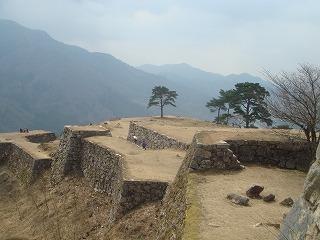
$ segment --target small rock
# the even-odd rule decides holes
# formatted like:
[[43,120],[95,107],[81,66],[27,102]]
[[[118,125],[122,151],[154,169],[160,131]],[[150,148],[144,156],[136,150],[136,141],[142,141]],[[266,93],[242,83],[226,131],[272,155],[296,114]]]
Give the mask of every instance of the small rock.
[[212,223],[207,224],[212,227],[217,228],[222,227],[220,225]]
[[232,200],[230,201],[238,205],[247,206],[249,201],[249,198],[248,198],[244,196],[239,195],[232,193],[231,193],[227,195],[227,199]]
[[264,201],[267,202],[271,202],[275,201],[275,195],[274,194],[270,194],[264,197],[263,198]]
[[265,225],[273,227],[277,229],[280,229],[280,224],[278,223],[273,223],[267,222]]
[[255,198],[259,199],[261,198],[260,194],[264,189],[264,187],[262,186],[256,185],[251,186],[246,192],[246,195],[250,198]]
[[262,223],[258,223],[253,226],[255,227],[259,227],[263,225]]
[[280,206],[281,205],[288,207],[292,207],[292,206],[294,202],[292,198],[290,197],[287,198],[280,202]]

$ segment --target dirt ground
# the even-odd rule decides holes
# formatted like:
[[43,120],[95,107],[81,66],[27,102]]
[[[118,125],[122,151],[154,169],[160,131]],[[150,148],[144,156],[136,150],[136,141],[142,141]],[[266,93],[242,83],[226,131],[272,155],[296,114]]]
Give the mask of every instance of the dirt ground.
[[92,137],[88,138],[88,140],[97,144],[104,147],[108,147],[120,153],[124,158],[124,176],[126,179],[143,180],[156,180],[172,182],[173,181],[184,158],[185,152],[183,151],[167,149],[163,150],[144,150],[140,147],[119,137],[114,136],[112,137],[105,137]]
[[168,116],[162,119],[158,117],[128,118],[121,119],[108,122],[107,126],[111,129],[112,133],[116,136],[126,137],[130,121],[134,121],[141,125],[182,141],[186,143],[191,143],[192,140],[195,133],[203,131],[207,131],[204,141],[209,143],[213,143],[219,140],[235,139],[250,140],[281,141],[284,141],[297,139],[299,140],[304,139],[303,133],[298,130],[265,129],[254,129],[234,128],[229,126],[216,124],[208,121],[203,121],[190,118],[180,118],[172,116]]
[[45,131],[39,130],[33,130],[35,131],[31,131],[28,133],[21,133],[17,132],[7,133],[0,133],[0,142],[13,142],[22,148],[31,155],[35,158],[37,158],[42,159],[49,158],[49,153],[46,151],[40,148],[38,143],[33,143],[29,141],[29,140],[25,137],[29,135],[45,133]]
[[[198,222],[199,226],[199,239],[208,240],[214,239],[225,240],[242,240],[246,239],[251,240],[262,239],[266,240],[276,239],[279,233],[279,228],[267,225],[274,224],[281,224],[284,215],[290,209],[279,204],[284,198],[291,197],[295,199],[301,194],[306,174],[298,171],[280,169],[276,168],[269,168],[252,165],[241,171],[230,172],[232,171],[222,173],[210,171],[203,173],[192,173],[197,179],[196,193],[202,210]],[[245,196],[245,191],[253,184],[259,184],[265,187],[262,196],[272,193],[276,195],[276,201],[271,203],[267,203],[262,200],[250,199],[249,206],[239,206],[232,203],[226,199],[227,193],[233,193],[240,194]]]
[[[96,239],[119,240],[149,239],[154,229],[155,220],[158,210],[158,203],[146,205],[131,212],[116,222],[112,229],[108,229],[107,215],[110,209],[108,198],[105,194],[96,192],[88,184],[84,178],[74,177],[68,177],[58,185],[52,186],[49,180],[50,171],[48,172],[27,189],[20,185],[14,176],[4,167],[0,165],[0,238],[5,240],[22,239],[28,240],[35,239]],[[267,225],[281,223],[283,216],[290,209],[279,205],[280,201],[289,196],[296,199],[302,191],[303,184],[306,174],[298,171],[264,167],[251,165],[242,171],[232,172],[220,172],[212,171],[193,173],[189,176],[195,179],[193,189],[194,193],[192,203],[195,207],[192,218],[192,224],[186,225],[192,228],[194,239],[208,239],[231,240],[276,239],[280,229]],[[111,130],[113,137],[93,137],[91,140],[114,149],[126,156],[125,171],[128,178],[147,179],[154,179],[172,181],[183,159],[185,152],[173,150],[144,150],[125,140],[127,136],[130,121],[136,121],[140,124],[188,143],[192,140],[194,134],[200,130],[210,131],[201,136],[203,141],[211,143],[215,141],[224,139],[265,140],[284,140],[283,136],[296,137],[300,132],[263,129],[243,129],[226,127],[203,121],[173,117],[163,118],[146,117],[148,118],[129,118],[110,121],[97,125]],[[262,194],[272,193],[276,195],[276,202],[266,203],[261,200],[250,200],[250,206],[246,207],[237,206],[225,198],[228,193],[235,193],[244,195],[246,190],[254,183],[263,185],[265,189]],[[12,135],[2,135],[2,140],[6,141],[10,138],[38,157],[48,156],[57,148],[59,141],[42,144],[34,144],[28,142],[18,134]]]

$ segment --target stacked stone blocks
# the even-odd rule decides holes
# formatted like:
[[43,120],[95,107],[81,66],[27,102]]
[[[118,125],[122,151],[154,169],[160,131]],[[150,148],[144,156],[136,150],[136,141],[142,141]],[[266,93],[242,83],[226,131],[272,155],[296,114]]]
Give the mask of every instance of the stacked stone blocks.
[[151,129],[149,129],[138,124],[132,121],[131,120],[129,127],[129,131],[127,139],[129,141],[134,142],[134,140],[133,136],[136,136],[138,140],[137,144],[141,145],[144,140],[147,144],[147,148],[154,149],[165,149],[170,148],[183,150],[187,150],[189,146],[189,144],[180,141],[176,139],[157,132]]
[[283,142],[273,141],[241,140],[226,140],[230,145],[230,149],[234,152],[241,162],[246,163],[253,163],[268,164],[277,166],[282,168],[291,169],[295,169],[303,171],[308,171],[308,170],[313,158],[312,151],[312,147],[309,142],[299,141],[294,142],[292,141]]

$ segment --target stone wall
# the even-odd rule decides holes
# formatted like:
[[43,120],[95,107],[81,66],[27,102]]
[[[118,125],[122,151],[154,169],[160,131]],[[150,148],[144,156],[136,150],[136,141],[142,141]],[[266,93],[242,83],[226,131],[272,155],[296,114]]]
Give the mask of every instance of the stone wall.
[[21,181],[22,183],[27,184],[32,183],[37,177],[40,174],[45,170],[50,168],[51,164],[51,159],[47,158],[43,159],[35,159],[33,156],[17,145],[13,143],[12,142],[10,148],[10,152],[11,153],[7,154],[7,160],[6,164],[9,170],[13,172]]
[[230,148],[240,161],[244,163],[254,163],[269,164],[278,166],[282,168],[292,169],[296,169],[304,171],[308,170],[312,160],[313,160],[312,150],[309,143],[305,142],[288,142],[266,141],[260,141],[252,140],[248,141],[244,140],[226,140],[230,144]]
[[130,122],[128,135],[127,140],[134,142],[133,136],[136,136],[138,140],[138,144],[141,145],[144,140],[147,144],[147,148],[154,149],[161,149],[172,148],[176,149],[187,150],[190,144],[184,143],[173,138],[157,132],[151,129],[141,126],[134,122]]
[[52,173],[52,178],[53,182],[58,182],[62,180],[64,176],[69,174],[82,175],[81,165],[82,145],[82,139],[87,137],[94,136],[111,136],[111,132],[109,130],[101,131],[88,130],[86,131],[75,131],[70,127],[66,126],[61,137],[58,150],[53,156]]
[[53,182],[59,182],[65,175],[74,174],[84,176],[91,186],[97,191],[105,193],[110,199],[113,208],[108,216],[108,220],[112,222],[117,218],[125,214],[132,209],[144,203],[161,200],[165,194],[167,183],[163,182],[151,181],[125,180],[123,174],[123,168],[124,156],[110,148],[91,142],[87,137],[96,135],[96,132],[88,133],[80,133],[67,127],[64,131],[58,151],[54,157],[54,162],[52,170],[52,178]]
[[188,181],[188,176],[190,169],[190,165],[192,161],[194,154],[195,150],[192,143],[188,150],[185,158],[181,165],[173,183],[169,185],[168,189],[163,200],[157,217],[158,221],[156,228],[156,234],[155,239],[160,240],[170,240],[181,239],[183,234],[185,216],[187,207],[187,200],[186,196]]
[[229,149],[230,145],[224,141],[220,141],[216,143],[212,144],[207,144],[201,143],[198,137],[197,133],[194,138],[195,143],[193,147],[195,148],[193,152],[192,161],[190,167],[195,170],[213,169],[226,170],[236,169],[240,169],[240,163],[237,158],[237,156],[233,154],[232,150]]
[[120,214],[124,214],[138,206],[144,203],[157,201],[162,200],[165,194],[168,184],[167,182],[153,181],[124,181],[122,189],[121,197],[120,210]]
[[56,140],[56,137],[54,133],[50,132],[43,132],[45,133],[41,133],[29,135],[24,136],[31,142],[36,143],[44,143]]
[[278,239],[283,240],[320,240],[320,147],[318,147],[317,156],[317,160],[312,165],[308,173],[304,186],[304,190],[302,196],[294,203],[293,207],[284,220],[281,226],[280,233]]
[[0,146],[0,165],[2,165],[6,164],[9,158],[11,151],[11,145],[13,144],[5,142],[2,143],[1,141]]
[[123,181],[123,176],[122,172],[123,164],[122,156],[111,149],[97,145],[83,138],[82,148],[81,163],[81,169],[84,176],[92,187],[97,191],[105,193],[110,199],[112,208],[110,212],[109,219],[110,222],[113,222],[119,214],[119,205],[121,200],[121,196]]

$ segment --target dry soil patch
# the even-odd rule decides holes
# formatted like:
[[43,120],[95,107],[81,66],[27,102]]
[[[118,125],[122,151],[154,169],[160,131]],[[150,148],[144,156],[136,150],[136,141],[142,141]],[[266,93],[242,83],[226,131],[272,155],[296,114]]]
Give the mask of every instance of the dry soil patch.
[[[289,196],[295,199],[301,194],[305,177],[305,173],[297,171],[274,168],[268,168],[257,166],[248,166],[244,171],[217,173],[209,172],[203,175],[197,174],[200,180],[197,187],[197,191],[202,207],[202,213],[200,223],[200,239],[206,240],[217,239],[221,240],[266,239],[275,239],[279,232],[279,230],[273,227],[267,226],[264,224],[279,224],[282,222],[283,214],[289,212],[288,208],[279,205],[280,201]],[[265,188],[261,195],[265,195],[272,193],[276,195],[276,202],[270,203],[266,203],[261,200],[254,200],[250,199],[248,207],[240,206],[233,204],[226,199],[227,193],[235,193],[245,195],[245,191],[254,183],[263,185]]]
[[136,145],[120,137],[106,137],[102,136],[100,137],[93,137],[87,138],[88,141],[98,144],[103,147],[107,147],[112,149],[121,154],[124,158],[124,171],[126,179],[143,180],[159,180],[172,182],[182,162],[185,155],[185,151],[173,150],[144,150]]

